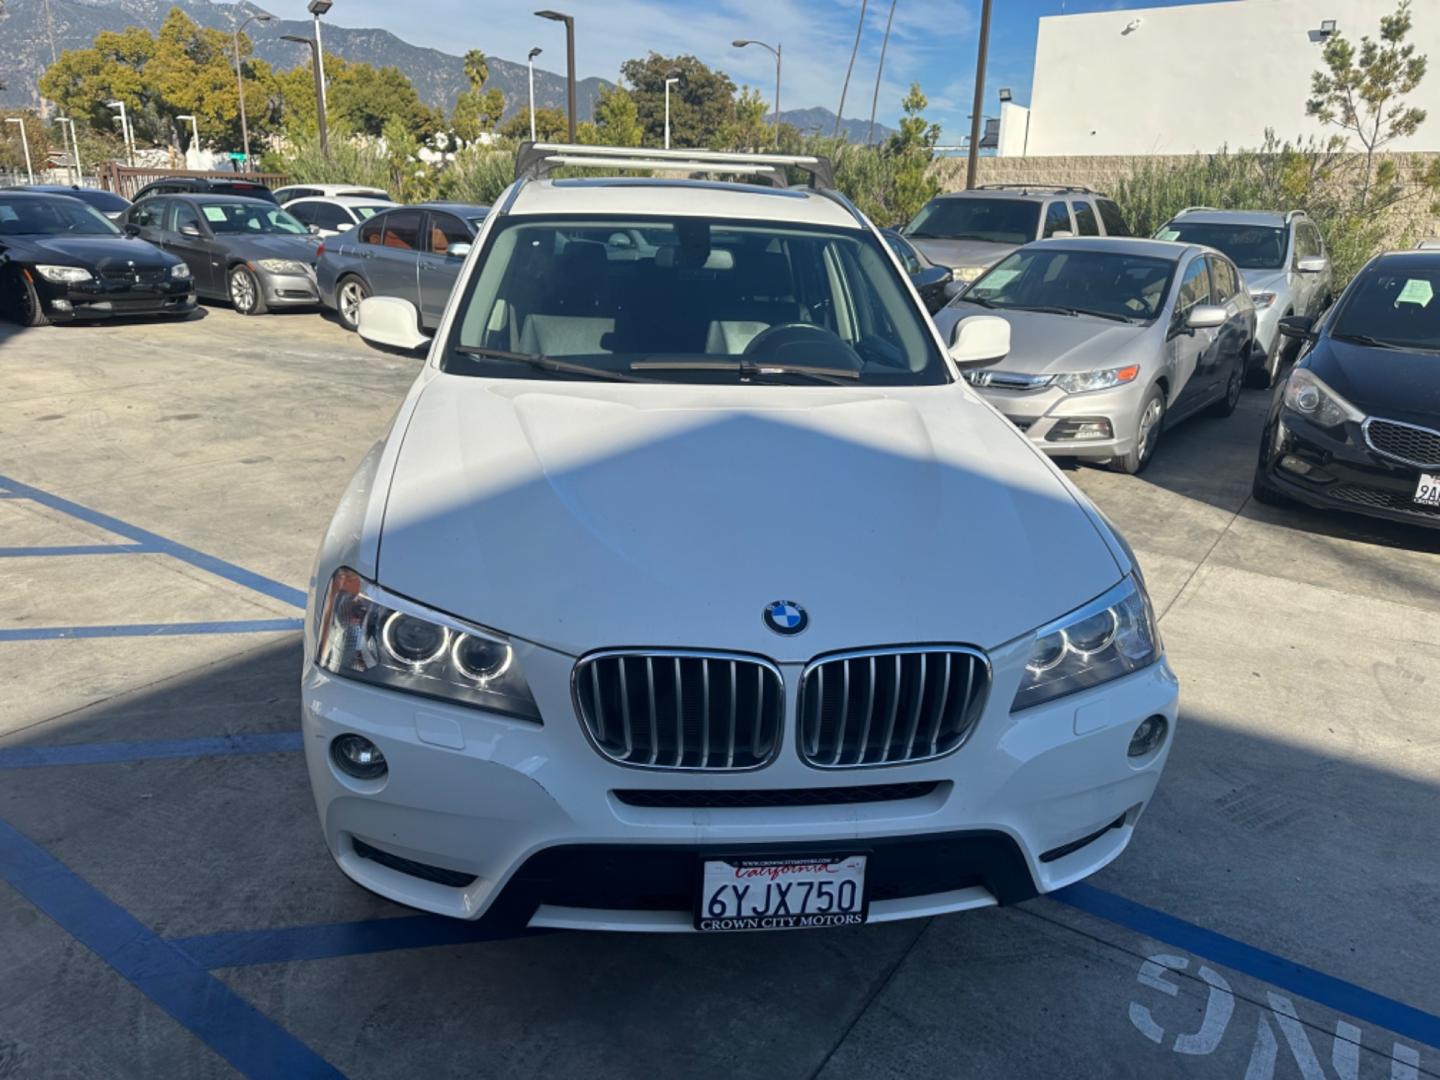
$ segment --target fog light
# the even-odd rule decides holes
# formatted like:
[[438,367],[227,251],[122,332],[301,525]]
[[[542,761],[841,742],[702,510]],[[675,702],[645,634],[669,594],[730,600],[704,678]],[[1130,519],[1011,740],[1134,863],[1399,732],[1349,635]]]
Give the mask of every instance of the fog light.
[[71,302],[64,299],[55,299],[51,301],[51,309],[62,312],[71,312],[73,309]]
[[360,780],[374,780],[384,776],[388,769],[384,755],[376,745],[362,736],[354,734],[341,734],[331,742],[331,756],[336,765],[347,774]]
[[1154,751],[1164,742],[1168,729],[1168,722],[1165,717],[1157,714],[1145,719],[1137,728],[1132,736],[1127,752],[1129,757],[1136,758],[1143,757]]
[[1288,454],[1281,458],[1280,466],[1288,471],[1296,473],[1303,476],[1309,474],[1312,469],[1312,465],[1308,462],[1294,455]]
[[1050,441],[1107,440],[1113,438],[1113,427],[1107,418],[1075,418],[1058,420],[1052,427],[1046,437]]

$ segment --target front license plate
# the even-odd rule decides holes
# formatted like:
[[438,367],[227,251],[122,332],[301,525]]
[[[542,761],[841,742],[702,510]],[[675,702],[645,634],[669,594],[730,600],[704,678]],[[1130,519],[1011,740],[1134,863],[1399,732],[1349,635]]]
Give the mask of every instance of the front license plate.
[[1413,501],[1421,505],[1440,507],[1440,474],[1421,473],[1420,475]]
[[706,932],[816,928],[863,924],[866,920],[865,855],[761,858],[720,858],[704,860],[694,928]]

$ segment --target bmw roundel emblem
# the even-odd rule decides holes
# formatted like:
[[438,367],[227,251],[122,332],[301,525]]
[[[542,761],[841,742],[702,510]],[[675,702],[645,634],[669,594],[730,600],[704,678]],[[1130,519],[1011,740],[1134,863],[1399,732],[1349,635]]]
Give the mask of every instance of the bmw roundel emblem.
[[763,613],[763,621],[773,631],[784,636],[799,634],[807,628],[809,620],[807,611],[795,602],[788,601],[775,601],[767,605]]

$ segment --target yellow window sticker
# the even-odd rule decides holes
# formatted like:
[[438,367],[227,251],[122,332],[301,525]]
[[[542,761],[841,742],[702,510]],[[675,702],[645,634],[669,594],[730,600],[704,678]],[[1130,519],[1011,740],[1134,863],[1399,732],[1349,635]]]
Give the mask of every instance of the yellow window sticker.
[[1003,288],[1021,272],[1017,269],[999,269],[991,272],[977,291],[982,292],[988,292]]
[[1179,230],[1169,229],[1163,229],[1156,234],[1156,239],[1163,241],[1175,241],[1180,235]]
[[214,222],[224,222],[226,219],[225,209],[220,206],[209,205],[202,208],[207,220]]
[[1417,304],[1423,308],[1428,306],[1433,298],[1433,287],[1430,281],[1426,279],[1408,279],[1396,299],[1395,304],[1410,303]]

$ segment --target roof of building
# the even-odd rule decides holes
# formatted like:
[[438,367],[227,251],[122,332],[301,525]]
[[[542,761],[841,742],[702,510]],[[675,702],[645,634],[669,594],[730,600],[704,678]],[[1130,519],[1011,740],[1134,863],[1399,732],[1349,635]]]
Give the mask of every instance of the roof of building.
[[771,187],[759,184],[637,177],[602,177],[586,179],[548,179],[525,182],[506,211],[518,215],[569,214],[614,214],[673,217],[688,216],[762,220],[856,228],[860,223],[841,202],[811,189]]

